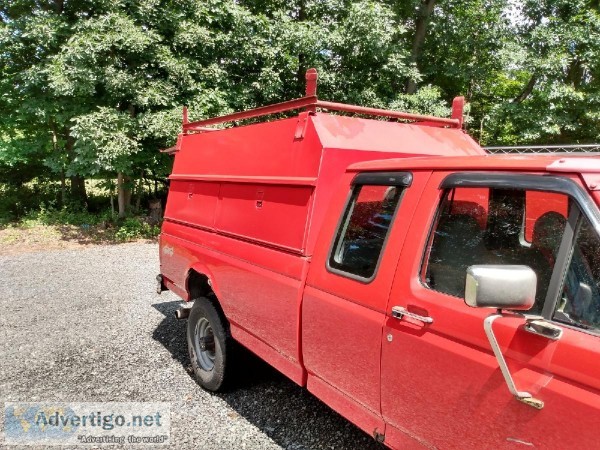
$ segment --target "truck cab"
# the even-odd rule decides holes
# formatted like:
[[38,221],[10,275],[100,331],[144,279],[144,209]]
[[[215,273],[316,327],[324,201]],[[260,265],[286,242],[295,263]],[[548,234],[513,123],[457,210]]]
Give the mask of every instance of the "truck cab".
[[[219,390],[231,380],[231,360],[236,344],[246,347],[390,448],[513,448],[532,446],[543,448],[595,447],[600,435],[594,424],[600,408],[600,161],[596,156],[490,156],[462,131],[461,100],[456,100],[451,120],[322,102],[316,98],[316,72],[308,71],[307,97],[285,104],[184,125],[184,132],[172,150],[175,160],[160,242],[159,291],[169,289],[194,305],[179,314],[188,319],[188,349],[198,382],[208,390]],[[277,112],[293,107],[305,109],[297,117],[221,130],[207,126]],[[386,121],[329,114],[332,109],[386,117]]]
[[[544,448],[593,447],[598,434],[593,425],[600,403],[600,247],[597,191],[591,191],[600,162],[595,158],[483,156],[477,157],[400,159],[361,163],[350,166],[336,204],[346,204],[343,215],[327,220],[308,275],[303,304],[303,349],[305,365],[312,368],[312,376],[373,407],[380,401],[380,422],[369,426],[385,427],[385,442],[393,448],[409,447],[413,439],[426,446],[441,448],[510,448],[527,445]],[[519,279],[520,271],[509,273],[495,287],[500,304],[476,308],[465,303],[469,267],[487,268],[527,267],[535,273],[531,306],[525,312],[502,308],[502,301],[510,301],[528,280]],[[378,186],[383,210],[390,187],[401,190],[388,231],[373,251],[373,221],[361,219],[361,194]],[[392,174],[404,182],[389,183]],[[494,323],[486,329],[486,320],[495,316]],[[380,353],[372,352],[380,342]]]

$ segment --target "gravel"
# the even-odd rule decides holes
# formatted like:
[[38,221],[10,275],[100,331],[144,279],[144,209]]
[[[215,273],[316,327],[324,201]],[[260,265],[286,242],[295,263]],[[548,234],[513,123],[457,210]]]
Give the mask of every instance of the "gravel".
[[[185,339],[185,321],[175,321],[173,313],[183,302],[171,292],[156,295],[154,277],[158,273],[157,248],[156,244],[125,244],[68,250],[35,252],[0,257],[0,399],[0,403],[7,401],[100,402],[106,401],[133,402],[169,402],[171,410],[171,446],[175,448],[216,449],[288,449],[292,450],[325,449],[382,449],[373,440],[307,392],[252,355],[244,356],[244,381],[225,394],[211,394],[201,389],[191,377]],[[4,426],[4,410],[0,407],[0,428]]]

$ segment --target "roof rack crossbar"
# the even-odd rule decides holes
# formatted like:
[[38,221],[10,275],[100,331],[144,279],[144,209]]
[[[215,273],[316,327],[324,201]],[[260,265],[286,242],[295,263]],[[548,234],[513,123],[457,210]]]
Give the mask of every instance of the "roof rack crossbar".
[[397,111],[352,105],[318,100],[316,106],[327,109],[337,111],[350,112],[360,114],[393,118],[409,120],[420,121],[434,122],[456,127],[459,123],[459,119],[443,118],[433,116],[409,113]]
[[183,124],[183,131],[204,131],[197,128],[199,128],[217,124],[241,120],[260,117],[268,115],[299,109],[316,105],[317,101],[317,96],[304,97],[280,103],[265,106],[249,110],[197,121]]

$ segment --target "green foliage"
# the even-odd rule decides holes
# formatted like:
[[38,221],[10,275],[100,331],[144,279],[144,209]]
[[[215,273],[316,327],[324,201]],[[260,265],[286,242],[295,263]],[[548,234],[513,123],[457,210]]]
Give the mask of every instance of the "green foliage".
[[512,144],[541,143],[578,143],[595,142],[600,136],[598,125],[598,78],[600,74],[597,58],[600,47],[600,13],[587,1],[544,0],[523,2],[517,10],[519,20],[513,20],[509,27],[511,34],[502,40],[500,73],[484,85],[489,98],[483,99],[478,112],[479,117],[486,122],[481,138],[485,142]]
[[400,94],[403,80],[415,71],[408,64],[408,53],[405,46],[399,44],[406,28],[397,22],[392,12],[382,4],[371,1],[359,1],[351,4],[345,16],[341,18],[339,25],[331,34],[324,37],[324,46],[330,52],[323,68],[323,89],[335,100],[378,106],[386,106]]
[[140,151],[140,143],[133,136],[133,129],[136,123],[128,114],[119,112],[105,107],[101,107],[96,111],[75,118],[71,133],[76,139],[74,149],[76,156],[70,169],[75,174],[94,175],[101,171],[106,172],[131,172],[132,160],[130,156]]
[[41,202],[38,209],[29,210],[19,222],[22,226],[31,227],[41,225],[73,225],[85,228],[95,225],[104,224],[112,221],[113,219],[110,211],[104,211],[100,213],[92,213],[81,209],[74,205],[65,206],[61,208],[56,207],[56,202],[49,202],[47,203]]
[[26,211],[18,219],[14,216],[0,215],[0,227],[10,226],[22,229],[44,227],[54,227],[65,231],[67,235],[73,235],[73,229],[77,230],[76,238],[81,240],[86,236],[94,241],[113,242],[123,242],[141,239],[154,239],[160,234],[160,225],[149,224],[143,216],[133,216],[120,220],[108,209],[92,213],[75,205],[69,205],[59,208],[54,201],[46,202],[42,201],[39,205]]
[[157,237],[160,232],[160,227],[156,225],[152,225],[139,218],[127,218],[119,228],[115,235],[116,241],[128,241],[138,239],[151,239]]
[[440,117],[446,117],[450,115],[451,110],[445,101],[441,100],[441,89],[435,86],[428,85],[420,88],[416,93],[411,95],[403,94],[398,95],[396,99],[390,104],[390,108],[402,111],[432,115]]
[[0,184],[0,224],[18,220],[31,211],[39,209],[40,205],[54,205],[59,195],[59,190],[57,185],[35,181],[37,182],[17,187],[10,184]]

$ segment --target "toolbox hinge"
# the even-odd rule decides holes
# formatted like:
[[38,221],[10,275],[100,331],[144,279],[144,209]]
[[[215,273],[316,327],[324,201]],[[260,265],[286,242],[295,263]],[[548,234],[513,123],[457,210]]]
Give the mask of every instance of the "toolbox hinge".
[[295,131],[294,138],[295,140],[299,140],[304,138],[308,122],[308,117],[310,113],[310,111],[302,111],[298,116],[298,120]]

